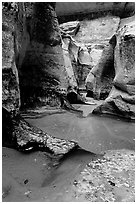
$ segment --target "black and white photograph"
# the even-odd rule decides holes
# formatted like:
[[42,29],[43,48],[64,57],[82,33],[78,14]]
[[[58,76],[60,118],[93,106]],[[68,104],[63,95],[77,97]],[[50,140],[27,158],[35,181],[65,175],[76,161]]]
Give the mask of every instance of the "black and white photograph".
[[1,4],[1,22],[2,32],[1,36],[2,63],[1,82],[2,138],[1,147],[2,151],[1,160],[2,168],[1,181],[2,193],[1,202],[102,202],[135,202],[135,2],[129,1],[114,2],[110,1],[98,2],[89,1],[85,2],[65,1],[50,2],[46,1],[10,2],[4,0]]

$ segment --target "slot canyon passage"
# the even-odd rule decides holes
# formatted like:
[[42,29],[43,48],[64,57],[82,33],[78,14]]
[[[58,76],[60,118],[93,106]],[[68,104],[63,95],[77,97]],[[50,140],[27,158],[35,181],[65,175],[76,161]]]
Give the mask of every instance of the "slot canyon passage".
[[135,202],[135,2],[129,2],[15,2],[3,2],[2,7],[2,202],[103,202]]

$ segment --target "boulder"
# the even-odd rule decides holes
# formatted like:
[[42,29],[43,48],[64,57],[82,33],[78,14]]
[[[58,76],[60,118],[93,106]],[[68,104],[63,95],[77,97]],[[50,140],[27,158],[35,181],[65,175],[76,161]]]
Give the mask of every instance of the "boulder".
[[134,119],[135,117],[135,23],[133,18],[129,19],[127,19],[123,20],[119,29],[117,33],[117,44],[115,48],[114,61],[115,61],[114,66],[115,64],[115,76],[113,84],[113,87],[109,95],[103,103],[99,106],[93,110],[93,113],[103,113],[117,115],[126,118],[130,119]]
[[77,33],[79,29],[80,25],[79,21],[70,21],[72,22],[68,22],[61,24],[60,25],[60,29],[67,34],[72,35],[70,36],[75,36]]

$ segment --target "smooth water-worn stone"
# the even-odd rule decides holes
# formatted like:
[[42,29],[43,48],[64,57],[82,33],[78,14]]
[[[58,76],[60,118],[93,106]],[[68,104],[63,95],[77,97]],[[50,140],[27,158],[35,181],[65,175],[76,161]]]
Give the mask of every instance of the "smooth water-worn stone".
[[[23,11],[26,18],[21,20],[24,22],[22,29],[27,31],[22,39],[18,37],[17,40],[16,47],[20,46],[18,57],[19,67],[19,77],[21,82],[20,86],[21,92],[22,107],[27,107],[41,104],[42,105],[47,104],[53,106],[60,106],[60,96],[62,93],[66,93],[68,85],[67,75],[64,62],[63,53],[61,45],[61,35],[55,10],[55,5],[52,3],[35,3],[25,2],[23,5]],[[19,30],[21,27],[18,22],[17,26]],[[17,32],[17,36],[19,36],[19,32]],[[19,31],[23,34],[21,30]]]
[[93,113],[105,113],[122,116],[122,117],[132,119],[136,118],[135,117],[135,32],[135,24],[133,16],[132,18],[126,19],[122,21],[120,28],[117,33],[117,44],[115,50],[114,58],[115,64],[115,76],[113,84],[113,87],[108,97],[103,103],[95,109],[94,109]]

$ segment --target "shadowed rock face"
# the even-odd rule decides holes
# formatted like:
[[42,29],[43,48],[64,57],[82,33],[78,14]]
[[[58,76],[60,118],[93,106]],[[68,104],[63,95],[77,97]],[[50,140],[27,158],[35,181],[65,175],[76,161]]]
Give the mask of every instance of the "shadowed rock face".
[[14,41],[14,21],[15,13],[10,10],[7,11],[7,8],[3,8],[2,13],[2,18],[3,22],[2,23],[2,56],[2,106],[6,108],[9,112],[14,112],[14,114],[18,113],[20,106],[20,95],[19,84],[18,73],[15,61]]
[[[38,96],[43,97],[43,96],[47,97],[47,90],[51,90],[50,96],[56,92],[55,100],[62,90],[67,82],[63,69],[64,64],[61,45],[61,39],[59,31],[58,24],[54,9],[55,5],[53,3],[35,4],[28,3],[27,12],[26,9],[26,4],[16,4],[7,3],[3,8],[3,54],[2,52],[3,60],[3,99],[3,108],[2,112],[3,126],[2,124],[3,132],[3,146],[15,148],[24,151],[28,148],[36,150],[41,149],[48,150],[54,154],[64,154],[77,146],[74,142],[68,142],[69,148],[64,144],[65,140],[61,140],[50,136],[38,129],[31,126],[19,116],[20,102],[20,90],[21,92],[21,96],[22,106],[26,101],[30,106],[30,98],[35,96],[34,101]],[[45,28],[45,22],[47,22],[47,26]],[[44,12],[42,16],[41,15],[42,10]],[[46,33],[50,33],[50,35],[46,35]],[[40,35],[37,34],[39,30]],[[60,148],[58,147],[60,142]],[[18,75],[18,70],[19,72],[19,78]],[[20,82],[20,88],[19,85],[19,80]],[[18,68],[17,71],[16,64]]]
[[[54,7],[54,4],[46,3],[26,3],[23,8],[23,12],[25,16],[24,22],[26,29],[27,34],[29,37],[29,39],[24,56],[23,57],[21,52],[18,58],[22,59],[22,63],[19,64],[19,76],[21,83],[20,85],[21,93],[22,106],[33,103],[38,102],[44,103],[44,101],[48,103],[52,102],[52,98],[56,98],[53,105],[59,105],[60,103],[58,99],[56,94],[61,92],[62,90],[66,91],[68,81],[67,80],[67,76],[65,71],[64,60],[61,45],[61,37],[57,18]],[[24,39],[21,40],[21,47],[25,46],[24,45]]]

